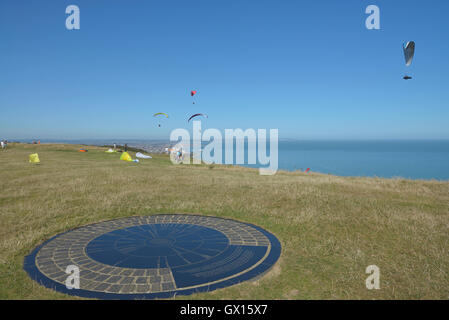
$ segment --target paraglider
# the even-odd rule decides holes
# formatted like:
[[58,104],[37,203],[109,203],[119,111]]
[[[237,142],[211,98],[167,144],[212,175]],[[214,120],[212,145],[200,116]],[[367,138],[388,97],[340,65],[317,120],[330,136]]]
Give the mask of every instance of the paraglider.
[[151,159],[152,157],[148,155],[145,155],[140,152],[138,152],[137,154],[136,152],[136,157],[138,158],[147,159]]
[[126,161],[129,162],[137,162],[139,161],[134,161],[138,159],[133,160],[129,154],[128,152],[123,152],[121,156],[120,155],[120,160]]
[[[415,43],[414,41],[410,41],[403,44],[403,49],[406,66],[409,67],[411,64],[414,56],[415,48]],[[406,75],[402,78],[405,80],[408,80],[413,78],[407,75]]]
[[190,93],[192,98],[193,98],[193,104],[195,104],[195,97],[194,96],[196,95],[197,91],[196,90],[192,90]]
[[199,113],[192,115],[188,120],[188,122],[192,119],[199,116],[203,116],[207,118],[209,117],[205,114]]
[[[164,117],[169,118],[169,117],[166,113],[158,112],[160,113],[156,113],[152,116],[156,117],[159,116],[166,116]],[[159,122],[158,127],[161,127],[161,125]]]

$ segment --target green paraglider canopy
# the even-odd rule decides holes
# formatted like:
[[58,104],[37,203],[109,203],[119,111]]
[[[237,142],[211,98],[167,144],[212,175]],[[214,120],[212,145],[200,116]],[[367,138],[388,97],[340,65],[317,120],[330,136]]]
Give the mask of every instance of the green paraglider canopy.
[[158,112],[160,113],[155,113],[154,116],[155,117],[159,115],[165,115],[167,119],[169,117],[166,113]]
[[[153,116],[155,117],[160,116],[166,116],[164,117],[169,118],[168,114],[160,112],[159,113],[155,113]],[[159,122],[158,127],[161,127],[161,125]]]

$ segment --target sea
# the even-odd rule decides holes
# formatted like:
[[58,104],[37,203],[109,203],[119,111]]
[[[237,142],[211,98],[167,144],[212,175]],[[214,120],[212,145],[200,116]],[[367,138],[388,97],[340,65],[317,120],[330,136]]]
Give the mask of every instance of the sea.
[[313,171],[342,176],[397,178],[449,180],[449,140],[441,141],[429,140],[427,141],[297,141],[279,142],[279,168],[287,170],[304,170],[308,168]]
[[[449,140],[374,140],[360,141],[292,140],[281,140],[278,144],[278,169],[290,171],[304,171],[309,168],[313,172],[343,176],[371,177],[394,178],[449,180]],[[168,141],[158,140],[126,140],[122,139],[110,140],[103,139],[87,140],[41,140],[41,142],[57,142],[96,145],[127,144],[131,146],[139,147],[150,152],[160,151],[173,144]],[[259,164],[247,164],[248,159],[246,154],[245,163],[240,165],[254,167],[266,167]],[[225,144],[223,141],[223,163],[224,161]],[[248,144],[245,142],[245,154],[248,150]],[[235,165],[235,142],[234,144],[234,161]],[[203,143],[203,147],[208,143]]]

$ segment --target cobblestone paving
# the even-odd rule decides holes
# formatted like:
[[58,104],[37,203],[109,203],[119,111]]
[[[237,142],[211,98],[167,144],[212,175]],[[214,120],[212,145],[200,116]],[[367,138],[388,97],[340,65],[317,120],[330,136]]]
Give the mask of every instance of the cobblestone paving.
[[[240,246],[244,248],[250,246],[267,248],[268,253],[270,249],[270,240],[261,232],[250,225],[232,220],[203,216],[176,214],[172,215],[158,215],[126,218],[98,223],[78,228],[58,236],[49,241],[36,253],[34,263],[39,272],[47,278],[64,285],[68,275],[66,271],[67,266],[74,265],[80,269],[80,289],[96,292],[119,294],[139,294],[177,291],[178,288],[171,267],[137,268],[120,267],[112,265],[104,264],[91,258],[86,252],[86,248],[92,240],[115,231],[137,226],[175,224],[200,226],[212,229],[221,233],[227,238],[228,246]],[[242,250],[238,247],[234,254],[239,255]],[[249,259],[244,260],[244,255],[239,258],[245,264]],[[232,255],[226,259],[233,259]],[[242,253],[248,255],[248,252]]]

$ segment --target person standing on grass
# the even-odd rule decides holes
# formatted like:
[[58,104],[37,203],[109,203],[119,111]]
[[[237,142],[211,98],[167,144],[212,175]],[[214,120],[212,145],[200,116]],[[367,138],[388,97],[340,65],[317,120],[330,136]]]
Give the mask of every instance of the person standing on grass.
[[128,148],[127,144],[125,144],[124,147],[125,152],[127,152]]
[[3,140],[0,142],[1,144],[1,149],[4,149],[5,147]]
[[182,148],[179,148],[176,153],[177,158],[177,162],[181,162],[182,160]]

